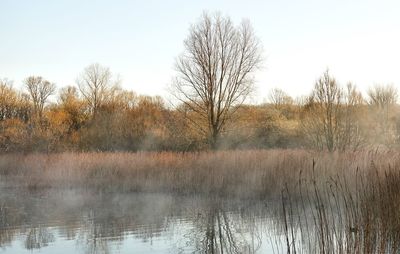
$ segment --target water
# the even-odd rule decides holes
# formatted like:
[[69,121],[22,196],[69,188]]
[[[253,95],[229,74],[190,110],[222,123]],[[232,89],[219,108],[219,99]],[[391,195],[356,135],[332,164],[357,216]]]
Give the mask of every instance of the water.
[[263,202],[231,200],[200,197],[186,197],[163,194],[130,193],[126,194],[102,194],[79,190],[40,190],[30,191],[11,188],[2,188],[0,195],[0,253],[61,253],[223,253],[284,253],[284,239],[275,228],[279,228],[270,206]]

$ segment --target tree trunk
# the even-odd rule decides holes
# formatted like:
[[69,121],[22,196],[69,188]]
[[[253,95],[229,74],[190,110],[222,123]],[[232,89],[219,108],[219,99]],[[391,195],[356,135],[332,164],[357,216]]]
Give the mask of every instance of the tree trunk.
[[218,128],[213,128],[210,139],[210,146],[212,150],[217,150],[218,146],[218,143],[219,133],[217,129]]

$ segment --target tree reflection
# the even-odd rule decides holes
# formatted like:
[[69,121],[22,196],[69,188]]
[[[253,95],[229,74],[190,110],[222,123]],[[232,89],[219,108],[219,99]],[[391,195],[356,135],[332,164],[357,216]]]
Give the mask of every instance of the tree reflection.
[[[230,253],[255,253],[260,250],[261,238],[260,227],[257,215],[253,214],[246,204],[240,203],[240,208],[218,200],[195,197],[176,197],[169,195],[154,194],[104,195],[83,194],[53,193],[37,196],[34,192],[28,195],[17,193],[10,198],[6,198],[0,194],[0,247],[12,248],[13,242],[22,240],[26,250],[44,249],[54,242],[55,248],[59,239],[63,241],[75,241],[80,251],[88,254],[97,253],[112,253],[117,246],[123,246],[135,250],[134,244],[145,243],[152,246],[160,243],[161,239],[168,239],[168,252],[173,253],[190,253],[194,252],[219,254]],[[130,241],[138,239],[142,241]]]
[[256,225],[251,217],[249,219],[246,223],[242,223],[245,218],[236,213],[228,213],[220,203],[216,202],[211,202],[207,208],[203,212],[199,212],[196,219],[197,233],[194,235],[197,248],[199,252],[204,253],[217,254],[256,253],[260,246],[261,240],[259,233],[256,229]]
[[25,248],[29,250],[35,249],[39,249],[43,247],[45,247],[49,245],[49,243],[54,242],[55,238],[53,234],[47,228],[37,227],[39,228],[33,227],[29,229],[28,230],[28,231],[25,242]]
[[12,210],[13,203],[12,203],[7,200],[1,200],[0,203],[0,247],[2,247],[10,243],[14,240],[16,234],[17,234],[16,229],[12,227],[16,222],[23,220],[18,212]]

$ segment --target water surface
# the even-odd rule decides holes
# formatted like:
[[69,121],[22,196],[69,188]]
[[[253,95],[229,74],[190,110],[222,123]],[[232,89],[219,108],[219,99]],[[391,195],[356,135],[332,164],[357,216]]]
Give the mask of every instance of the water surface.
[[261,201],[233,200],[191,196],[178,196],[157,193],[153,194],[143,193],[105,194],[84,190],[19,190],[15,188],[2,188],[0,196],[0,253],[140,253],[284,253],[284,239],[276,229],[277,219],[267,203]]

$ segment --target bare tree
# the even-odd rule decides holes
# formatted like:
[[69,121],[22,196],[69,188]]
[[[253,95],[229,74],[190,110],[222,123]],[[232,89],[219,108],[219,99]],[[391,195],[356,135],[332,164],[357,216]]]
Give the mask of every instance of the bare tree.
[[79,89],[82,95],[87,102],[90,110],[93,116],[95,116],[97,111],[102,104],[107,100],[107,96],[113,88],[117,85],[118,81],[113,80],[113,76],[108,67],[104,67],[97,63],[90,65],[84,69],[83,73],[80,74],[76,81]]
[[374,136],[380,140],[379,142],[389,146],[396,139],[396,135],[395,126],[391,124],[389,119],[394,105],[397,103],[398,97],[398,90],[392,85],[375,85],[374,87],[369,89],[367,93],[368,95],[368,102],[372,107],[372,109],[375,113],[375,120],[377,123],[378,128],[378,132]]
[[362,125],[362,120],[363,114],[362,114],[364,102],[364,99],[361,93],[354,84],[349,82],[346,87],[343,93],[342,111],[340,117],[340,126],[341,124],[340,132],[338,136],[337,148],[343,151],[347,149],[351,149],[355,150],[359,148],[365,141],[365,136],[364,129]]
[[190,121],[195,124],[197,128],[209,137],[210,145],[214,150],[217,146],[217,141],[226,123],[236,111],[235,109],[243,103],[253,89],[254,78],[253,73],[261,65],[261,49],[259,41],[255,36],[249,21],[243,21],[240,26],[234,26],[230,18],[216,14],[211,16],[205,12],[198,23],[191,26],[188,38],[184,41],[185,51],[176,61],[177,76],[173,83],[173,95],[190,109],[193,114],[188,114]]
[[269,94],[269,102],[274,105],[277,109],[281,108],[284,105],[288,105],[293,104],[293,100],[286,92],[281,89],[277,88],[272,88]]
[[340,114],[343,91],[338,85],[335,79],[330,75],[328,69],[316,83],[308,104],[305,106],[309,111],[309,116],[305,129],[314,143],[314,145],[322,149],[327,148],[330,152],[337,148],[338,139],[338,135],[340,131]]
[[54,94],[55,90],[55,84],[48,81],[39,76],[29,76],[25,81],[25,85],[28,91],[31,100],[33,104],[33,108],[35,116],[41,119],[43,114],[44,106],[47,100],[50,95]]
[[364,100],[361,94],[353,83],[348,83],[345,90],[342,88],[327,70],[319,79],[316,83],[313,91],[307,102],[303,107],[306,114],[302,118],[302,124],[304,133],[314,147],[321,149],[326,149],[330,151],[337,150],[357,149],[365,143],[365,129],[363,116],[364,108]]
[[387,86],[379,85],[375,85],[374,87],[369,89],[367,93],[369,98],[368,99],[368,103],[371,105],[378,106],[376,107],[384,108],[388,106],[388,105],[392,105],[396,103],[398,99],[398,92],[396,88],[392,85],[385,85]]

